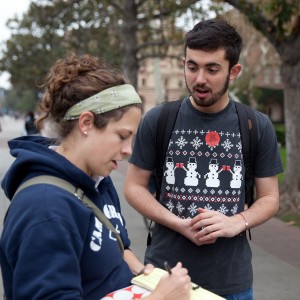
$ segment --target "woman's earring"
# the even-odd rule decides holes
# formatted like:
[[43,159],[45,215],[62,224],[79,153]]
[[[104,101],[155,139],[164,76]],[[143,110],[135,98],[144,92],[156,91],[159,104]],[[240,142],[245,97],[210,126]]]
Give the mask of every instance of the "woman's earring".
[[85,134],[83,135],[87,135],[88,134],[87,131],[82,132]]

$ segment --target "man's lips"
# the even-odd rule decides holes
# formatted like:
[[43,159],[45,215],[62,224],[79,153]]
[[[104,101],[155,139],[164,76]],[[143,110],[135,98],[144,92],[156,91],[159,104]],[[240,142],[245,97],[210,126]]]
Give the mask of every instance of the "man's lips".
[[210,89],[209,89],[206,87],[194,87],[194,93],[198,95],[197,96],[201,98],[205,97],[210,93]]

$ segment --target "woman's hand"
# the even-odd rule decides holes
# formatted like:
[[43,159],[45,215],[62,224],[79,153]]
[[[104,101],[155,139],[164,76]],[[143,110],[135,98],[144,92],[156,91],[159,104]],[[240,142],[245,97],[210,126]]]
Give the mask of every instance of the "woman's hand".
[[176,266],[171,269],[171,274],[167,274],[162,277],[158,284],[156,288],[147,299],[164,300],[188,300],[190,296],[190,292],[192,287],[191,279],[186,268],[183,268],[181,263],[179,261]]

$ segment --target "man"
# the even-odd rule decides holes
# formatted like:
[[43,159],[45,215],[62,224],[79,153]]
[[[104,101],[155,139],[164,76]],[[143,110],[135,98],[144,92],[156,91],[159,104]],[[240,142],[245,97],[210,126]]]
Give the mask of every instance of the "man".
[[26,116],[25,119],[25,127],[26,135],[36,135],[40,133],[40,131],[36,125],[35,124],[35,118],[34,113],[33,111],[29,111]]
[[[174,126],[166,156],[174,161],[175,166],[179,166],[174,171],[175,180],[170,184],[163,175],[161,193],[159,203],[147,190],[148,180],[155,166],[157,121],[162,106],[155,107],[146,114],[138,130],[125,182],[125,194],[129,203],[142,214],[156,222],[151,243],[146,250],[145,261],[161,268],[165,260],[174,265],[179,259],[188,270],[193,282],[228,299],[253,300],[253,275],[251,261],[252,254],[246,235],[246,231],[267,221],[277,212],[279,204],[279,196],[277,174],[283,171],[277,145],[277,140],[272,124],[267,116],[255,111],[258,133],[258,144],[254,169],[256,199],[253,205],[245,211],[245,168],[243,162],[241,135],[235,105],[229,97],[228,87],[230,82],[236,78],[242,69],[238,62],[243,40],[233,27],[223,20],[209,20],[198,23],[185,37],[185,55],[183,60],[186,84],[190,94],[182,103]],[[193,180],[186,180],[189,162],[193,159],[197,160]],[[195,187],[195,177],[198,181]],[[167,169],[164,163],[163,170]],[[238,174],[233,175],[231,170]]]

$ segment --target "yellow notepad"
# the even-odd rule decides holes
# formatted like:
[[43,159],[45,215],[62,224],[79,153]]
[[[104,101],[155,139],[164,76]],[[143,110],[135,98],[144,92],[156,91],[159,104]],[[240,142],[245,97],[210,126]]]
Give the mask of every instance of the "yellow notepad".
[[[167,274],[167,271],[164,270],[159,268],[154,268],[154,270],[148,275],[141,274],[133,278],[131,282],[136,285],[147,289],[151,291],[153,291],[157,285],[159,281],[163,275]],[[207,290],[200,287],[196,289],[191,291],[191,293],[190,300],[220,300],[225,299]],[[196,287],[197,285],[193,283],[193,287]]]

